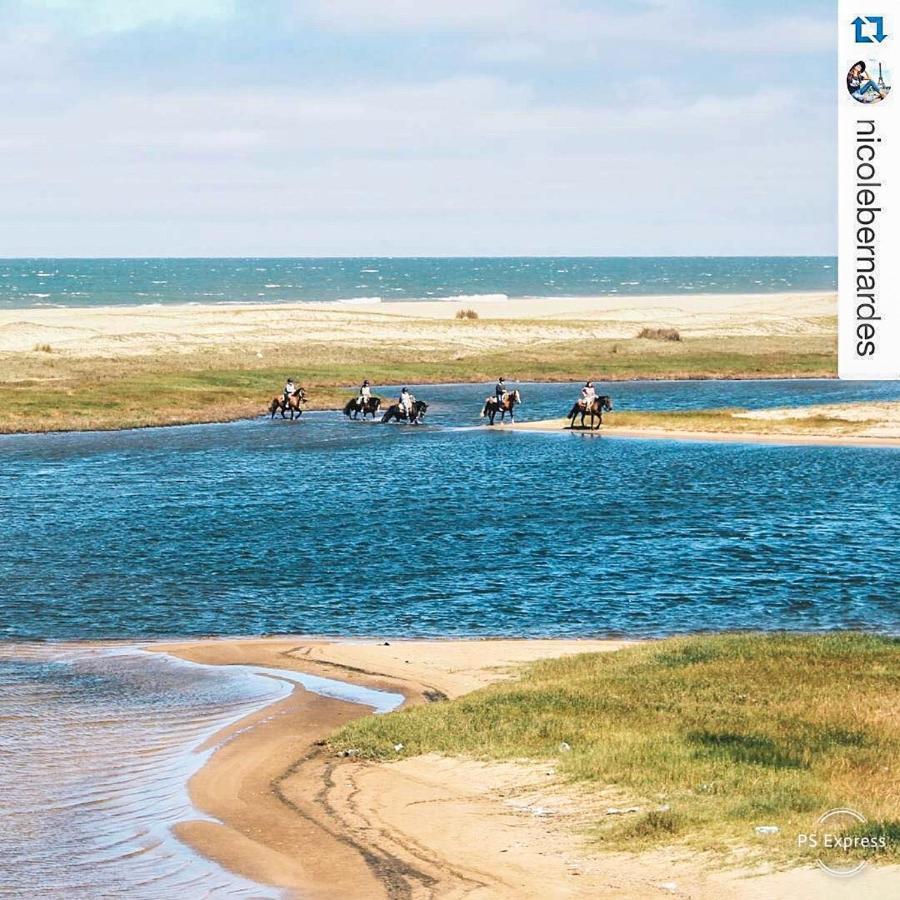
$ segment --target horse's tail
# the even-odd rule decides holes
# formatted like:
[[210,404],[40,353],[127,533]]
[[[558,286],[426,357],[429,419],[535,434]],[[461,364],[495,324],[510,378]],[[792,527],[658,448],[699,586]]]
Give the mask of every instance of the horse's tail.
[[353,408],[356,402],[352,399],[348,401],[343,410],[344,415],[350,417]]
[[389,406],[381,418],[381,422],[385,423],[389,422],[392,416],[395,407]]
[[480,418],[485,418],[487,415],[487,409],[488,403],[486,400],[485,402],[480,413]]

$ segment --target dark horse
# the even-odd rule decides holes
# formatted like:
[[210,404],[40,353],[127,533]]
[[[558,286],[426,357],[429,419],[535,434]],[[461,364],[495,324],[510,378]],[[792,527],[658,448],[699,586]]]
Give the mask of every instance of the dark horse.
[[494,396],[487,398],[481,412],[481,418],[489,417],[489,425],[495,425],[495,417],[499,411],[503,423],[506,413],[508,412],[513,423],[515,422],[514,414],[515,406],[521,404],[522,400],[518,389],[507,392],[502,401]]
[[[381,420],[382,423],[394,421],[400,422],[405,421],[410,421],[404,408],[403,409],[398,402],[388,407]],[[417,400],[413,403],[414,409],[413,423],[420,421],[425,415],[429,405],[425,401]]]
[[348,418],[357,419],[361,411],[364,421],[368,414],[374,419],[382,404],[382,399],[378,397],[373,396],[365,401],[360,401],[359,397],[350,399],[344,408],[343,412]]
[[570,427],[574,429],[576,416],[580,413],[581,418],[579,427],[584,428],[585,416],[590,413],[590,429],[595,430],[594,421],[596,417],[597,423],[596,427],[598,430],[602,422],[603,412],[611,411],[613,407],[611,397],[607,395],[599,395],[586,407],[579,401],[574,404],[567,417],[571,419]]
[[305,390],[301,387],[296,389],[286,400],[283,394],[274,397],[270,404],[270,418],[274,418],[275,412],[280,411],[282,419],[286,417],[286,412],[289,412],[291,421],[295,418],[295,412],[298,419],[302,414],[302,405],[307,399]]

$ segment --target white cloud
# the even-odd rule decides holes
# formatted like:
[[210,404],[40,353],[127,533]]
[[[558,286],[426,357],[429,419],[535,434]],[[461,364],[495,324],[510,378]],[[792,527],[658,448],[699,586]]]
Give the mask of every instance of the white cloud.
[[[657,89],[624,117],[618,105],[601,98],[595,104],[549,103],[503,80],[471,78],[333,92],[243,89],[170,94],[120,93],[73,97],[50,114],[32,113],[31,125],[0,149],[0,235],[7,252],[314,253],[466,253],[811,252],[830,226],[831,176],[827,162],[828,129],[808,118],[803,99],[768,90],[725,99],[712,94],[682,102]],[[72,245],[48,248],[45,243],[66,222]],[[117,232],[109,223],[128,224]]]
[[152,25],[201,22],[228,18],[235,12],[236,0],[27,0],[22,5],[28,13],[44,11],[63,28],[73,27],[86,32],[119,32],[128,31]]
[[786,12],[762,17],[759,21],[749,21],[746,8],[730,20],[727,7],[680,0],[647,0],[643,2],[591,2],[563,0],[551,3],[536,0],[334,0],[312,0],[297,7],[320,25],[340,31],[366,33],[458,31],[482,39],[476,50],[478,57],[500,61],[551,56],[549,48],[577,50],[583,56],[598,57],[604,49],[625,44],[637,53],[658,46],[679,48],[685,55],[689,49],[715,50],[733,54],[762,53],[797,53],[831,49],[835,41],[831,13],[802,17]]

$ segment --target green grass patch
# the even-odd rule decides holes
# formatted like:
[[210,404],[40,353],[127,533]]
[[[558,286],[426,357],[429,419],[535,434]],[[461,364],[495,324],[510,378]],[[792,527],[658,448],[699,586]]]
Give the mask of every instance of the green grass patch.
[[[900,640],[844,633],[824,636],[740,634],[675,638],[609,653],[587,654],[542,662],[523,668],[516,680],[495,685],[457,699],[356,721],[337,732],[330,741],[336,750],[354,748],[363,756],[387,761],[397,757],[394,746],[403,743],[403,755],[434,752],[488,759],[556,760],[561,777],[602,790],[612,789],[642,811],[628,816],[598,816],[594,836],[602,845],[617,849],[677,843],[712,850],[742,845],[785,860],[804,857],[796,839],[830,808],[848,805],[891,830],[900,819],[900,793],[896,780],[900,754]],[[760,825],[778,825],[779,834],[762,837],[754,829]],[[885,857],[900,857],[900,839],[891,841]],[[559,752],[561,741],[570,745],[570,752]]]

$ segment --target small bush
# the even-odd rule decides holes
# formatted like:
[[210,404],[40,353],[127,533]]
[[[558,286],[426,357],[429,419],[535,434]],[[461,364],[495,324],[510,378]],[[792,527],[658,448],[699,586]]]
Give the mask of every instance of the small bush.
[[480,317],[475,309],[467,308],[465,309],[461,309],[456,312],[455,317],[460,320],[476,320]]
[[681,342],[681,337],[679,331],[673,328],[650,328],[644,327],[637,336],[640,338],[654,340],[672,341]]
[[52,347],[49,343],[35,344],[33,350],[36,352],[53,353]]

